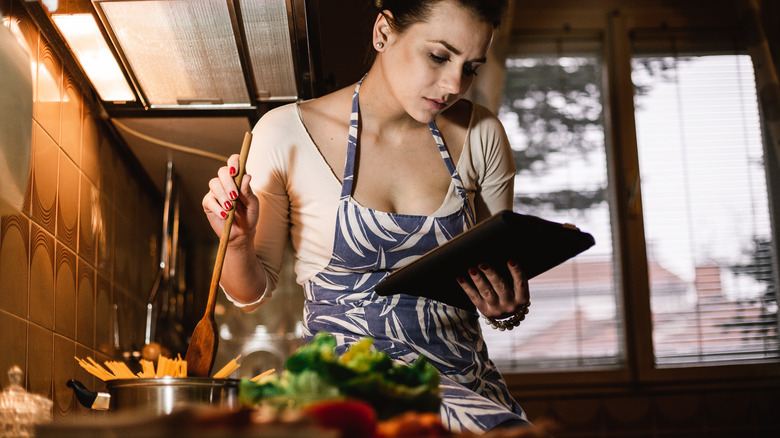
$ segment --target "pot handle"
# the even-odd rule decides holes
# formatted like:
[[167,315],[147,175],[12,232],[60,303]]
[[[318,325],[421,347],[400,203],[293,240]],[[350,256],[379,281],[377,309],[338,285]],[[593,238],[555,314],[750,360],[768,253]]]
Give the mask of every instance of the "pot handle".
[[79,380],[72,379],[67,382],[67,386],[73,389],[77,399],[83,406],[95,410],[109,410],[110,394],[103,392],[90,392]]

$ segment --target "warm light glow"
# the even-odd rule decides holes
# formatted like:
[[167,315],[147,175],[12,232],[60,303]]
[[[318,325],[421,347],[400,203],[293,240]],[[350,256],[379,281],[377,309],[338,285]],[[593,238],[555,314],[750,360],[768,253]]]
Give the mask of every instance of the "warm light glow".
[[53,14],[52,18],[55,23],[76,55],[78,61],[103,101],[119,102],[134,101],[135,97],[118,64],[101,33],[94,18],[91,14]]
[[28,55],[32,52],[20,28],[17,20],[12,20],[8,17],[3,17],[2,20],[3,26],[9,29],[16,38],[19,43],[24,49]]
[[58,0],[42,0],[42,2],[50,12],[55,12],[58,8]]

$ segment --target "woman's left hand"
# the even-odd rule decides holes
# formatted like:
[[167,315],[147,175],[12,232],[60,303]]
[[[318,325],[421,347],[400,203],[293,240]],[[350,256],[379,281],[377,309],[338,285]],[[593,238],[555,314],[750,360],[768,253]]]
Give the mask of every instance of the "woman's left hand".
[[485,264],[469,269],[468,278],[462,277],[457,279],[460,285],[482,315],[489,318],[498,319],[509,318],[530,302],[530,293],[527,278],[517,263],[510,259],[507,264],[512,280],[511,285],[495,270],[490,266]]

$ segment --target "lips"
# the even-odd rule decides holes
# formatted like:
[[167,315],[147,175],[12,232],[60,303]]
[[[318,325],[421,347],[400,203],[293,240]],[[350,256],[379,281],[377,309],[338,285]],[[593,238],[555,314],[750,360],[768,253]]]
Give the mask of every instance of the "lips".
[[448,101],[444,100],[425,98],[425,100],[432,109],[439,110],[439,111],[444,109],[447,105],[447,102]]

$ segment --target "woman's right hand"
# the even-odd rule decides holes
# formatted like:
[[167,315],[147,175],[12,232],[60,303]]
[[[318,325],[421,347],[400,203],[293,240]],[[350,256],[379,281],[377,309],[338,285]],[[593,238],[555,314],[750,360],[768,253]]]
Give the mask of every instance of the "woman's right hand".
[[234,179],[238,172],[239,166],[239,154],[234,154],[229,157],[227,164],[219,169],[216,177],[209,181],[209,191],[201,201],[208,220],[216,235],[221,236],[228,213],[231,209],[236,208],[228,244],[232,247],[247,246],[251,248],[253,244],[258,218],[258,199],[250,187],[251,175],[245,174],[243,178],[240,189],[236,186]]

